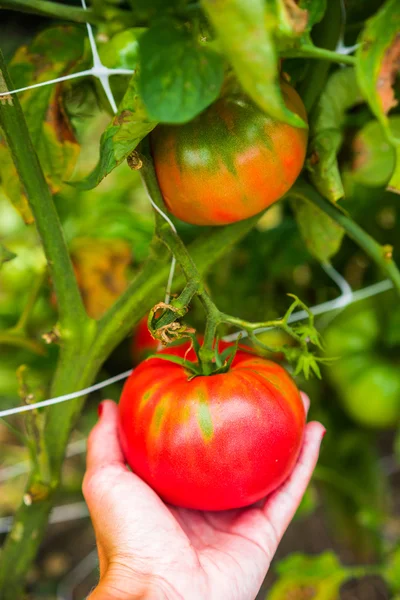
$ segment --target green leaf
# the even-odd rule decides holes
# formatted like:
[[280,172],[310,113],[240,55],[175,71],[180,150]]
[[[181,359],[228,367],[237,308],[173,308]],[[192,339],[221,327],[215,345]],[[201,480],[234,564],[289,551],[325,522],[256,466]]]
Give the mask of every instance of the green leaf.
[[340,587],[344,582],[352,577],[352,569],[342,566],[334,552],[328,551],[316,556],[308,556],[298,553],[293,554],[278,563],[276,568],[279,578],[268,593],[268,600],[282,600],[282,598],[311,598],[315,600],[335,600],[339,598]]
[[177,124],[189,121],[202,111],[216,99],[222,86],[224,75],[224,62],[222,57],[197,39],[190,30],[170,19],[165,19],[156,23],[140,38],[139,47],[141,70],[139,80],[139,89],[148,113],[153,120]]
[[316,193],[312,187],[300,181],[294,190],[293,188],[287,195],[291,200],[291,205],[293,209],[299,229],[309,251],[315,258],[321,262],[328,261],[339,249],[343,238],[344,232],[343,228],[339,225],[325,213],[309,200],[312,195]]
[[136,71],[131,79],[126,92],[119,107],[118,112],[107,127],[100,140],[100,159],[94,170],[84,179],[78,182],[70,182],[79,189],[86,190],[96,187],[104,177],[125,160],[143,138],[155,128],[157,122],[151,120],[137,91],[137,82],[138,74]]
[[277,55],[273,40],[273,30],[275,23],[275,16],[271,7],[265,6],[264,0],[248,0],[244,2],[240,0],[202,0],[202,5],[216,31],[221,47],[234,70],[239,81],[246,92],[263,111],[281,121],[286,122],[294,126],[306,128],[307,126],[301,118],[286,108],[280,91]]
[[[31,136],[47,180],[54,194],[59,191],[63,183],[72,174],[79,152],[79,146],[65,115],[60,98],[61,86],[50,85],[29,90],[19,94],[19,99],[21,103]],[[85,32],[81,28],[69,25],[45,29],[30,43],[29,47],[23,46],[17,51],[10,64],[9,70],[16,89],[56,78],[69,73],[73,68],[76,61],[82,56]],[[29,224],[33,219],[27,204],[24,191],[21,186],[4,141],[0,139],[0,175],[6,193],[16,208]]]
[[101,40],[97,41],[99,54],[102,64],[109,68],[115,68],[136,69],[138,62],[139,45],[138,38],[147,30],[144,28],[129,28],[117,33],[111,39]]
[[[396,158],[395,151],[388,141],[383,128],[380,122],[373,120],[366,124],[357,134],[354,139],[352,144],[354,155],[351,167],[351,176],[358,183],[368,186],[382,186],[388,183],[395,166]],[[400,137],[400,116],[389,117],[389,123],[393,132]]]
[[336,71],[329,79],[316,107],[310,126],[310,140],[306,167],[315,186],[321,194],[329,200],[335,202],[344,196],[344,191],[338,164],[337,156],[343,140],[342,129],[347,110],[362,101],[358,88],[354,69],[348,68]]
[[397,105],[394,93],[393,87],[396,76],[399,71],[400,45],[399,31],[400,27],[400,3],[396,0],[388,0],[383,6],[367,23],[359,39],[360,45],[356,54],[356,70],[358,82],[361,90],[371,109],[383,126],[387,138],[396,150],[396,166],[389,184],[391,190],[400,193],[400,138],[390,125],[387,115],[391,108]]

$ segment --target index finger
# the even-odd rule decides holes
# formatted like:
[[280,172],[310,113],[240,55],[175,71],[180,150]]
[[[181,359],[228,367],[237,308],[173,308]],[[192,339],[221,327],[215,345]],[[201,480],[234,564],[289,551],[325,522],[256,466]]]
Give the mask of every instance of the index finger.
[[99,420],[91,432],[88,439],[87,454],[87,470],[93,471],[105,466],[114,465],[118,465],[122,467],[126,470],[124,457],[120,445],[118,435],[118,407],[112,400],[106,400],[101,403],[101,411]]

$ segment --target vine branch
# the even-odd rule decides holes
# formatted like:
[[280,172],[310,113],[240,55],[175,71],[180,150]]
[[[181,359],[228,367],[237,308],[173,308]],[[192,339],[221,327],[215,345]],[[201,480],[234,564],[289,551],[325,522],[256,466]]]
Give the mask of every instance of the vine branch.
[[304,46],[280,52],[280,56],[284,58],[303,58],[320,59],[325,61],[353,66],[355,65],[356,61],[355,57],[339,53],[328,49],[309,45],[311,46]]
[[[62,4],[48,0],[0,0],[0,9],[7,9],[30,14],[35,14],[46,17],[60,19],[80,23],[86,23],[97,24],[102,22],[101,16],[95,14],[91,8],[85,9],[77,6]],[[129,17],[129,13],[125,11],[117,11],[122,13],[121,18]]]
[[324,198],[310,185],[304,181],[298,180],[288,194],[288,196],[298,196],[314,204],[321,210],[329,216],[344,229],[348,236],[360,246],[365,252],[382,270],[392,281],[398,293],[400,294],[400,273],[398,268],[392,257],[392,248],[389,246],[382,246],[366,232],[342,209]]

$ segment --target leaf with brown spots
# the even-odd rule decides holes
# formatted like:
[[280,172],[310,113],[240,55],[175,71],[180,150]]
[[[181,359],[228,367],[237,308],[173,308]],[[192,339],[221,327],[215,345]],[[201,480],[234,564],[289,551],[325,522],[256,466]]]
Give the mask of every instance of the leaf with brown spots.
[[358,82],[361,90],[370,107],[383,127],[388,141],[394,147],[396,154],[396,164],[389,183],[389,188],[393,191],[400,193],[400,139],[393,130],[388,119],[388,113],[397,103],[394,96],[393,85],[397,75],[400,71],[400,2],[396,0],[388,0],[383,6],[367,23],[359,39],[360,44],[356,56],[356,69]]
[[122,240],[113,239],[79,238],[74,241],[71,256],[78,283],[86,309],[90,317],[96,319],[100,318],[125,290],[128,284],[127,269],[132,260],[130,245]]
[[[46,178],[53,192],[59,191],[63,182],[69,178],[75,166],[79,151],[79,147],[64,111],[61,96],[62,84],[31,89],[19,94],[19,98],[30,133]],[[30,43],[29,47],[23,46],[18,49],[9,65],[10,74],[16,89],[56,78],[69,73],[83,53],[84,32],[81,28],[69,25],[45,29]],[[33,218],[28,205],[24,190],[20,182],[5,142],[0,135],[0,179],[5,192],[26,223],[31,223]]]

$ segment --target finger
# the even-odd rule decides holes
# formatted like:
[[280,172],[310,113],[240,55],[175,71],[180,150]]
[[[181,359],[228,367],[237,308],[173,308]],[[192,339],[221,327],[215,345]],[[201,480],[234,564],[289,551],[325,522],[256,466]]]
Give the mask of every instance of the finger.
[[301,397],[304,407],[306,415],[307,415],[309,410],[310,404],[310,400],[307,394],[303,392],[300,392]]
[[326,431],[322,424],[315,422],[311,422],[306,426],[303,447],[297,463],[292,473],[283,485],[267,499],[263,511],[265,516],[271,524],[275,532],[278,544],[293,517],[308,485],[317,462],[322,439]]
[[112,400],[107,400],[102,402],[99,408],[99,415],[101,415],[98,422],[89,435],[87,449],[87,471],[93,471],[108,465],[119,465],[125,469],[124,457],[120,445],[118,435],[118,407]]

